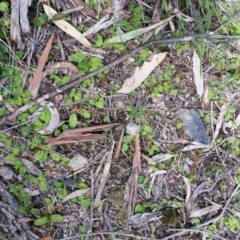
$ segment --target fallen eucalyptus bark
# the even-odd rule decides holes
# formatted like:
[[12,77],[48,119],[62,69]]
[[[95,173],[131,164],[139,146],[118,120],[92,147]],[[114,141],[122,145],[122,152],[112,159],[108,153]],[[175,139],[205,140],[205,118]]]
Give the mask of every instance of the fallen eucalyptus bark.
[[[24,47],[24,45],[21,38],[21,34],[20,27],[23,32],[30,32],[30,27],[28,17],[28,8],[31,4],[31,0],[20,0],[22,1],[16,0],[12,0],[11,3],[11,29],[10,31],[11,39],[17,43],[19,49],[23,49]],[[19,22],[20,20],[20,24]]]
[[155,40],[149,41],[133,50],[129,53],[119,58],[107,65],[90,73],[86,75],[81,78],[78,76],[69,83],[55,90],[40,97],[35,100],[30,102],[24,106],[20,108],[14,112],[8,115],[3,117],[0,121],[0,125],[5,125],[10,122],[14,120],[20,114],[25,111],[26,111],[36,104],[37,104],[56,95],[74,87],[79,84],[85,80],[95,76],[100,73],[111,68],[112,68],[118,64],[126,60],[131,56],[139,52],[144,49],[155,45],[164,44],[170,44],[180,42],[187,42],[200,40],[204,39],[205,40],[209,40],[219,41],[228,40],[228,42],[231,40],[236,39],[240,39],[240,35],[232,36],[220,35],[216,35],[212,32],[208,32],[208,33],[182,37],[176,38],[165,39]]

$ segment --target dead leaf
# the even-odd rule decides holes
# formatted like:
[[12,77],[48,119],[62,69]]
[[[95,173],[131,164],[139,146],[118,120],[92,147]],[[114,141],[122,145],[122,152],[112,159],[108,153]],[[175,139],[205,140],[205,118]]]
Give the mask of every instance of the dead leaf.
[[20,223],[27,223],[32,221],[35,219],[27,218],[21,218],[17,219],[17,222]]
[[142,67],[139,68],[139,67],[136,68],[133,76],[125,80],[123,85],[121,89],[117,92],[120,93],[129,93],[139,87],[142,82],[147,78],[157,65],[161,63],[166,56],[167,54],[167,52],[162,52],[164,53],[160,53],[153,56],[151,61],[145,61]]
[[85,194],[90,190],[88,189],[80,189],[82,190],[77,190],[71,193],[62,200],[62,204],[63,203],[75,197],[83,196]]
[[[65,20],[59,20],[57,21],[53,21],[55,25],[59,27],[61,29],[68,34],[73,37],[85,46],[88,47],[92,46],[91,45],[91,43],[74,27]],[[52,18],[57,12],[53,9],[47,5],[43,4],[44,10],[47,15],[48,15],[49,19],[53,19]]]
[[49,53],[52,47],[52,44],[54,35],[52,35],[50,39],[49,39],[45,48],[40,58],[39,59],[37,68],[36,72],[34,76],[30,81],[29,87],[28,90],[29,90],[31,94],[33,99],[35,99],[36,98],[41,84],[42,78],[42,73],[45,65],[48,58]]
[[142,154],[143,155],[141,155],[143,159],[145,159],[148,163],[150,165],[154,165],[155,167],[156,163],[157,162],[154,162],[151,158],[147,156]]
[[203,216],[212,212],[215,212],[222,208],[222,205],[216,205],[218,204],[210,206],[200,209],[201,210],[192,211],[190,214],[189,218],[194,218]]
[[199,97],[202,97],[204,91],[203,86],[203,82],[202,65],[200,59],[197,53],[196,52],[195,50],[193,56],[192,62],[193,60],[193,69],[195,85],[197,90],[197,95],[198,93]]
[[186,185],[186,193],[185,206],[187,204],[190,198],[191,194],[191,184],[189,179],[184,176],[182,176],[183,179]]
[[81,128],[74,129],[70,129],[66,130],[57,137],[47,139],[47,143],[50,145],[56,145],[72,143],[81,142],[92,141],[101,140],[105,139],[106,135],[102,134],[92,134],[88,132],[90,132],[104,130],[113,126],[118,125],[116,124],[106,124],[104,125],[96,126]]
[[62,222],[71,222],[76,221],[76,218],[74,216],[70,215],[65,215],[63,216],[64,218]]
[[169,159],[174,157],[175,155],[170,154],[166,153],[167,154],[159,154],[152,156],[152,161],[156,162],[154,163],[163,162]]

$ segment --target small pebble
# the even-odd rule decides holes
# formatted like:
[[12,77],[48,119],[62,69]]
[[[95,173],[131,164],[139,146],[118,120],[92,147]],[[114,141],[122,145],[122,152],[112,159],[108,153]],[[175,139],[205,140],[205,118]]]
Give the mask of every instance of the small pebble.
[[82,154],[77,154],[77,155],[73,157],[73,158],[69,160],[68,164],[69,168],[73,171],[76,171],[81,169],[85,167],[88,163],[88,159],[81,155]]
[[139,126],[136,124],[132,122],[130,122],[130,123],[126,125],[126,132],[127,134],[135,136],[136,134],[136,133],[140,132],[141,129],[140,126]]
[[36,176],[39,176],[43,173],[42,172],[35,164],[30,161],[25,159],[21,159],[26,168],[28,172]]
[[76,181],[72,178],[67,178],[63,181],[66,186],[74,188],[76,185]]

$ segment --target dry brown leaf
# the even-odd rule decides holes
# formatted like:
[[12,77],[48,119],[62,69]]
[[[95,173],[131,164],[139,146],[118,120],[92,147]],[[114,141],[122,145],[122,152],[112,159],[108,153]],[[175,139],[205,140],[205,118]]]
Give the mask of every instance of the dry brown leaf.
[[107,136],[103,134],[92,134],[88,132],[90,132],[103,130],[111,127],[118,124],[104,124],[106,125],[87,127],[83,128],[71,129],[66,130],[57,137],[47,139],[48,146],[49,145],[57,145],[71,143],[82,142],[91,141],[102,140]]
[[29,90],[31,94],[33,99],[35,99],[36,98],[41,84],[42,78],[42,73],[45,65],[48,58],[49,53],[52,47],[52,44],[54,35],[52,35],[50,39],[49,39],[45,48],[40,58],[39,59],[37,68],[36,72],[34,76],[30,81],[29,87],[28,90]]
[[[56,21],[53,21],[55,25],[59,27],[61,29],[68,34],[73,37],[85,46],[88,47],[92,46],[91,45],[91,43],[84,37],[82,35],[79,31],[65,20],[60,20]],[[56,14],[58,13],[53,9],[47,5],[43,4],[44,10],[46,14],[47,14],[50,19]]]
[[150,61],[145,61],[142,67],[136,67],[134,74],[132,77],[126,79],[121,89],[117,91],[119,92],[117,93],[129,93],[136,89],[138,87],[139,87],[142,82],[147,78],[157,65],[161,63],[166,56],[167,54],[167,52],[162,52],[164,53],[161,53],[154,55]]
[[83,196],[85,194],[90,190],[88,189],[80,189],[82,190],[77,190],[71,193],[62,200],[62,204],[63,203],[75,197]]

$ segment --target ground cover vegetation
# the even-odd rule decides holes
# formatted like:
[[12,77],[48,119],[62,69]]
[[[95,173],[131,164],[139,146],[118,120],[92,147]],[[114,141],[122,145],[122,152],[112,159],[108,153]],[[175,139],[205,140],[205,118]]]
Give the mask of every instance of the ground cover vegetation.
[[16,1],[0,0],[0,207],[0,239],[175,239],[237,239],[240,229],[240,128],[240,105],[239,101],[240,73],[240,3],[236,1],[191,0],[175,1],[158,0],[154,1],[93,0],[53,1]]

